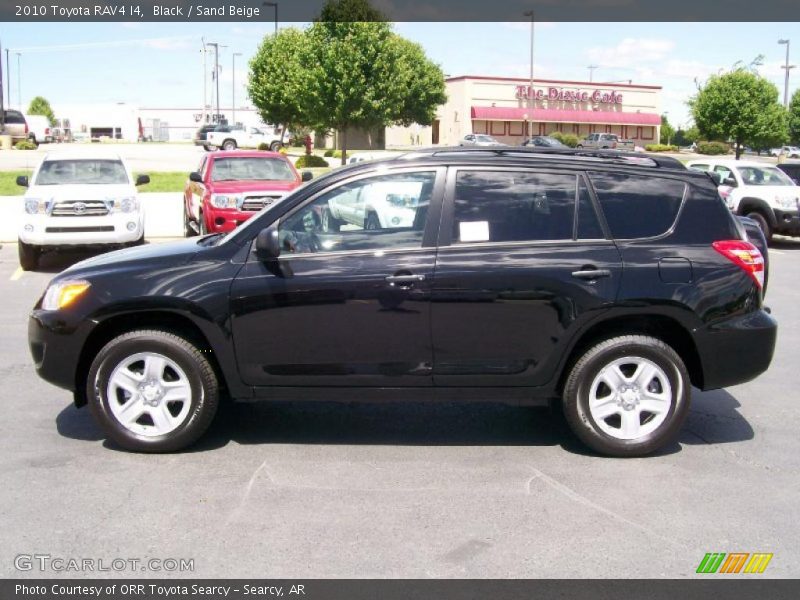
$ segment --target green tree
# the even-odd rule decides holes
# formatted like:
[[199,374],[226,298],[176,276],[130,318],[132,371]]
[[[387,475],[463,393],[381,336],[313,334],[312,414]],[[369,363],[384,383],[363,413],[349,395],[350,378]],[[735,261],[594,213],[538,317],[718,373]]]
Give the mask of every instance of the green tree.
[[51,126],[55,126],[55,115],[48,100],[40,96],[36,96],[31,100],[26,114],[33,115],[39,115],[47,117],[48,120]]
[[779,92],[776,86],[750,69],[739,67],[725,74],[711,76],[707,82],[689,102],[695,122],[701,134],[710,139],[720,139],[735,143],[736,159],[740,157],[744,145],[758,146],[782,143],[786,139],[787,125],[786,112],[779,102]]
[[382,13],[370,5],[369,0],[329,0],[323,7],[319,16],[315,21],[340,22],[374,22],[386,20]]
[[394,89],[401,93],[397,101],[397,110],[392,121],[406,126],[415,123],[429,125],[435,119],[437,108],[446,102],[444,74],[440,66],[428,60],[422,47],[397,35],[393,35],[390,41],[391,52],[396,53],[394,77],[395,81]]
[[668,120],[665,114],[661,116],[660,141],[661,144],[671,144],[675,135],[675,130]]
[[263,122],[283,125],[283,133],[292,128],[308,124],[305,107],[309,90],[309,77],[304,58],[307,52],[305,33],[295,28],[284,28],[276,35],[265,37],[256,54],[250,62],[250,76],[248,84],[249,96],[256,107]]
[[798,89],[792,96],[789,107],[788,116],[788,132],[791,143],[796,145],[800,143],[800,89]]

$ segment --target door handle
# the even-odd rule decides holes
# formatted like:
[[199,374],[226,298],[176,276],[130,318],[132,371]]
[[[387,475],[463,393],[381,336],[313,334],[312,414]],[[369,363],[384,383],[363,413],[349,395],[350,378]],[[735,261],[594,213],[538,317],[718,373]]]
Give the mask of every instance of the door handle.
[[415,275],[410,274],[406,275],[392,275],[385,277],[385,281],[391,285],[397,285],[395,284],[406,285],[413,285],[414,283],[421,282],[425,280],[425,275]]
[[607,269],[583,269],[576,271],[572,272],[572,276],[580,279],[591,280],[595,280],[599,278],[607,277],[611,277],[611,271]]

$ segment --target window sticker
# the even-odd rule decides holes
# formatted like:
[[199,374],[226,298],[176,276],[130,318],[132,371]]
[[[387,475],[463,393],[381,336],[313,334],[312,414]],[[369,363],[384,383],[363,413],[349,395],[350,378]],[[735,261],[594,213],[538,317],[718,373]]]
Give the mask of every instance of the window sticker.
[[459,222],[459,240],[462,242],[479,242],[490,241],[489,225],[488,221],[477,221],[473,222]]

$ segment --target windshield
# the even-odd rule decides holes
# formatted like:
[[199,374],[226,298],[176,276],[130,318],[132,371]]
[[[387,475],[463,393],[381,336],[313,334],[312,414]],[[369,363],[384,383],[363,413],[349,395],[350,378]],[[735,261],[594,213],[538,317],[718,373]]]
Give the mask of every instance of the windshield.
[[778,169],[773,167],[747,167],[739,166],[737,169],[745,185],[754,186],[792,186],[796,184],[784,173]]
[[494,138],[490,136],[486,135],[478,135],[477,137],[476,135],[476,140],[480,142],[495,142]]
[[124,184],[129,184],[128,175],[121,161],[117,160],[51,160],[43,162],[36,179],[36,185],[58,185],[79,184],[83,185]]
[[296,181],[296,176],[288,163],[284,160],[276,158],[250,157],[237,157],[235,158],[221,158],[214,160],[211,177],[211,181],[239,181],[258,180],[281,181]]

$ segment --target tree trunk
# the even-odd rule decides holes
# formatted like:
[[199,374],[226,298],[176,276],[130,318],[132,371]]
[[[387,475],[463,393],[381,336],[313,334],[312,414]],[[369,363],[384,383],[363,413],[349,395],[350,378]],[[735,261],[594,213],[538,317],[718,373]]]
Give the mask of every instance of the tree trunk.
[[736,143],[735,152],[735,160],[739,160],[740,157],[743,149],[743,144],[737,141]]
[[341,135],[341,149],[342,153],[341,158],[341,165],[346,165],[347,155],[346,157],[347,147],[347,139],[346,128],[342,128],[340,131]]

